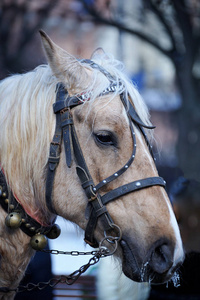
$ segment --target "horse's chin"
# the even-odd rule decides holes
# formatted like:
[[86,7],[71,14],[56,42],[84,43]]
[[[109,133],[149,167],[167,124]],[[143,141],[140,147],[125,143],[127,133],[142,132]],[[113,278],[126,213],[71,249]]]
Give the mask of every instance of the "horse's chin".
[[[140,256],[140,258],[133,254],[133,251],[132,251],[130,246],[129,245],[126,241],[122,239],[120,243],[122,250],[123,254],[122,265],[122,270],[125,275],[132,280],[138,282],[148,282],[152,284],[162,284],[168,282],[173,276],[178,267],[177,265],[175,269],[172,268],[161,274],[157,273],[158,272],[153,271],[149,265],[148,261],[144,262],[143,263]],[[135,247],[134,250],[136,250]]]
[[122,266],[122,270],[125,275],[129,278],[133,280],[133,281],[140,282],[142,281],[141,274],[141,270],[135,257],[135,255],[134,255],[126,241],[122,239],[120,243],[120,244],[122,248],[123,255]]

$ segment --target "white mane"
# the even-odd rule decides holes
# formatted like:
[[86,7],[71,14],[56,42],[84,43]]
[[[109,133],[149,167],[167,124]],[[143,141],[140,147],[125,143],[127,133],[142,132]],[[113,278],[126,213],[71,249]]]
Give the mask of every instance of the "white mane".
[[[0,139],[0,164],[4,171],[11,188],[16,195],[23,195],[22,204],[24,203],[28,206],[34,206],[35,215],[38,208],[46,214],[45,207],[41,207],[42,202],[38,195],[41,194],[41,189],[45,190],[45,168],[49,152],[49,147],[55,128],[55,117],[52,109],[52,105],[55,101],[55,90],[58,79],[53,75],[49,66],[41,65],[32,71],[22,75],[14,75],[0,82],[0,126],[1,130]],[[94,61],[98,64],[102,66],[115,77],[117,82],[121,81],[125,87],[126,91],[130,96],[137,112],[144,123],[150,124],[148,111],[138,92],[134,86],[124,73],[120,62],[105,54],[95,58]],[[101,73],[97,70],[93,70],[93,80],[86,89],[82,88],[84,92],[93,90],[91,102],[109,85],[108,79]],[[32,203],[32,199],[35,199],[35,204]],[[88,65],[82,64],[89,69]],[[110,93],[108,98],[113,97]],[[45,157],[46,159],[40,160]]]

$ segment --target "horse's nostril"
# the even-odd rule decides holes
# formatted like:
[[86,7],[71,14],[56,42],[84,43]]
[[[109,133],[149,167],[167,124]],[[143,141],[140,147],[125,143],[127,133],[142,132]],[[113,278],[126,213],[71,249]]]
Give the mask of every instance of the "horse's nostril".
[[173,252],[171,247],[167,244],[163,244],[161,245],[156,245],[151,253],[150,261],[149,264],[153,271],[158,273],[161,274],[165,273],[166,272],[172,267],[173,261]]

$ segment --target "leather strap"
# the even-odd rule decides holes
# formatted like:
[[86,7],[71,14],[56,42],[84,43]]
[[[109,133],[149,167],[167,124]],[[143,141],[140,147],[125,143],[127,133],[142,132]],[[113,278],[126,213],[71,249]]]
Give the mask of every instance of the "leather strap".
[[66,163],[69,168],[71,167],[72,159],[72,153],[71,146],[72,148],[71,137],[71,128],[73,124],[73,120],[69,109],[63,109],[61,112],[61,124],[63,135],[64,147],[65,149]]
[[0,204],[6,213],[10,213],[15,212],[19,213],[23,221],[22,222],[19,228],[26,234],[31,237],[35,235],[37,233],[45,234],[46,235],[51,229],[54,222],[52,222],[52,225],[47,226],[43,226],[26,213],[24,209],[20,204],[15,198],[12,192],[8,188],[5,177],[1,169],[0,171]]
[[106,178],[99,183],[95,186],[95,190],[97,191],[104,186],[117,178],[125,172],[130,166],[133,162],[135,157],[136,149],[136,141],[135,134],[133,128],[131,120],[130,123],[129,121],[132,136],[133,144],[133,150],[130,158],[125,165],[113,174],[110,176]]
[[98,218],[100,218],[105,230],[111,229],[113,222],[107,210],[102,203],[101,196],[97,193],[95,191],[94,187],[94,183],[91,176],[86,163],[80,146],[74,126],[72,128],[72,138],[74,154],[76,161],[77,165],[76,170],[81,183],[83,188],[84,189],[90,205],[91,206],[90,215],[87,226],[85,232],[85,241],[95,248],[98,244],[94,237],[94,230],[95,230]]
[[[45,194],[46,199],[46,203],[48,208],[51,213],[57,214],[53,206],[52,201],[52,197],[53,185],[55,176],[55,172],[60,159],[61,146],[62,140],[61,119],[61,114],[56,112],[56,126],[54,135],[52,141],[50,145],[49,157],[47,165],[47,169],[46,190],[46,196]],[[59,103],[59,101],[64,101],[66,96],[66,91],[64,86],[62,83],[58,83],[56,89],[56,103]]]
[[147,178],[135,181],[121,186],[109,192],[102,196],[102,202],[105,206],[108,202],[110,202],[117,199],[118,198],[132,192],[141,190],[142,189],[158,185],[158,186],[162,186],[164,187],[166,186],[166,182],[164,181],[162,177],[150,177],[148,178]]
[[133,105],[129,99],[129,94],[128,97],[126,97],[125,92],[124,92],[120,94],[120,97],[123,104],[127,110],[127,114],[129,115],[133,122],[137,124],[138,125],[139,125],[148,129],[154,129],[155,127],[156,126],[152,126],[145,124],[142,121],[135,110],[135,107],[134,109]]
[[116,82],[115,78],[105,69],[101,66],[97,64],[91,60],[87,59],[83,59],[82,58],[81,63],[84,63],[92,67],[92,68],[97,70],[104,74],[108,79],[110,82],[111,83]]

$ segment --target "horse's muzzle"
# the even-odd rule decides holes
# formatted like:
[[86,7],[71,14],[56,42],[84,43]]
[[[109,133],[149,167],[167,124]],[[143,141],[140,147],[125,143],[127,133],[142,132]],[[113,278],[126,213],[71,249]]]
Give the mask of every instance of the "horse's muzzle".
[[145,255],[145,257],[142,257],[142,251],[137,250],[137,247],[133,247],[128,244],[123,238],[120,243],[123,251],[123,264],[122,266],[124,274],[131,279],[138,282],[148,282],[154,284],[161,284],[169,281],[182,263],[184,258],[182,256],[179,261],[175,263],[173,259],[174,255],[174,248],[168,240],[161,239],[154,243]]

